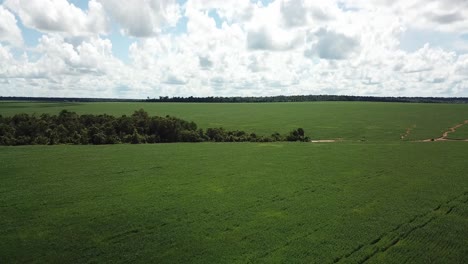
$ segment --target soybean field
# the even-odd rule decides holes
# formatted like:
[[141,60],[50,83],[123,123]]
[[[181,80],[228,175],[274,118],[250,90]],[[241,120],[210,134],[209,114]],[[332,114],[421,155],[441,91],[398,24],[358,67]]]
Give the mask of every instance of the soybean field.
[[63,109],[82,113],[128,115],[141,108],[152,114],[174,116],[195,122],[204,128],[219,127],[264,133],[283,132],[302,126],[307,135],[319,142],[230,143],[197,143],[90,145],[45,145],[0,147],[0,263],[126,263],[130,262],[143,263],[468,263],[468,141],[468,105],[341,102],[222,104],[146,103],[2,103],[0,107],[0,115],[58,113]]

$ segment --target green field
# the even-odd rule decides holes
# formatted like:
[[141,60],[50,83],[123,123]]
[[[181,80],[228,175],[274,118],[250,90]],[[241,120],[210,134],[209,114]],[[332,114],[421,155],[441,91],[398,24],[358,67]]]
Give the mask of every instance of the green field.
[[[449,134],[448,137],[450,139],[458,139],[456,140],[464,139],[468,139],[468,124],[466,124],[461,127],[457,128],[455,132]],[[468,118],[467,119],[468,121]]]
[[387,141],[400,140],[400,136],[410,127],[416,126],[405,140],[425,139],[437,137],[454,125],[468,119],[468,105],[438,104],[372,103],[358,102],[316,102],[294,103],[256,103],[225,104],[209,103],[205,104],[175,103],[12,103],[1,102],[0,107],[0,115],[7,116],[22,112],[30,114],[35,113],[39,114],[44,113],[58,114],[63,108],[82,114],[100,114],[105,113],[115,115],[131,114],[136,110],[142,108],[151,115],[172,115],[190,121],[195,121],[201,128],[216,127],[223,127],[229,130],[237,129],[265,135],[269,135],[274,132],[284,134],[299,127],[303,127],[308,135],[316,139],[331,139]]
[[[198,143],[86,146],[38,146],[0,147],[0,263],[90,263],[115,262],[168,263],[468,263],[468,142],[412,142],[419,139],[436,138],[449,128],[468,119],[468,106],[441,104],[337,103],[319,103],[239,104],[154,104],[120,103],[72,104],[0,103],[0,114],[5,116],[20,112],[35,113],[57,113],[64,108],[81,113],[131,114],[135,109],[143,108],[151,114],[172,115],[197,122],[202,127],[219,126],[268,134],[275,131],[283,132],[302,126],[310,137],[323,139],[342,138],[340,143]],[[408,128],[412,129],[406,138],[400,139]]]

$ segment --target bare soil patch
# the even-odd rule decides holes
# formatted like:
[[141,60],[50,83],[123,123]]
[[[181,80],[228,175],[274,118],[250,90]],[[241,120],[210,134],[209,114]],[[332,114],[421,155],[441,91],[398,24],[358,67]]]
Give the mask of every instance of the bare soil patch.
[[407,128],[404,134],[400,136],[401,141],[402,140],[408,137],[411,132],[415,127],[416,129],[416,125],[412,125],[414,126]]
[[314,140],[309,141],[312,143],[330,143],[335,142],[342,141],[342,138],[337,138],[339,139],[328,139]]

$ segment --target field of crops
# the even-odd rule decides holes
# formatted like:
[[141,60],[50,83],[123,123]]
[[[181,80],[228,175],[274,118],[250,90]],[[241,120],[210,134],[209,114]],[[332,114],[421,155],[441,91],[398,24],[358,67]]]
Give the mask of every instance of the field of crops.
[[434,104],[374,103],[356,102],[326,102],[280,103],[205,104],[175,103],[6,103],[2,102],[0,106],[0,114],[4,116],[12,115],[19,112],[40,114],[45,113],[58,114],[63,108],[79,113],[122,115],[130,115],[136,110],[142,108],[151,115],[172,115],[190,121],[194,121],[201,127],[223,127],[229,130],[237,129],[267,135],[276,132],[283,134],[299,127],[303,128],[310,137],[317,139],[335,139],[340,138],[348,140],[385,141],[399,140],[408,128],[413,128],[406,140],[425,139],[438,137],[450,127],[468,119],[468,105]]
[[462,126],[457,128],[454,132],[449,134],[448,137],[450,139],[454,139],[459,140],[468,139],[468,119],[465,124]]
[[[436,138],[449,128],[468,119],[468,106],[440,104],[337,103],[242,104],[149,104],[141,103],[71,104],[0,103],[0,115],[11,115],[19,112],[36,113],[57,113],[64,108],[81,113],[131,114],[136,109],[143,108],[152,114],[172,115],[197,122],[202,127],[219,126],[263,133],[282,132],[302,126],[310,136],[322,139],[343,138],[339,143],[195,143],[87,146],[38,146],[0,147],[0,262],[80,263],[85,262],[206,263],[468,263],[468,142],[451,141],[431,142],[414,142],[421,139]],[[464,133],[465,126],[460,126],[460,136]]]

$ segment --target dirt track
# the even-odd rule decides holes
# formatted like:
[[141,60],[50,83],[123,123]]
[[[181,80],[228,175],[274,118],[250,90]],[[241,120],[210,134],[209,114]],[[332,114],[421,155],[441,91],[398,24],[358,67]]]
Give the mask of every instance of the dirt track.
[[405,134],[401,135],[400,138],[401,139],[403,140],[404,139],[408,137],[412,130],[412,129],[416,128],[416,125],[412,125],[414,126],[407,128]]
[[441,137],[432,139],[428,139],[422,140],[423,142],[440,141],[468,141],[468,139],[449,139],[447,138],[450,133],[454,133],[458,128],[466,124],[468,124],[468,120],[465,120],[465,121],[452,127],[448,130],[443,133]]
[[309,142],[314,143],[329,143],[338,141],[336,140],[330,140],[326,139],[328,140],[312,140]]
[[[468,120],[465,120],[465,121],[452,127],[451,127],[440,136],[440,137],[436,138],[420,140],[416,140],[416,142],[423,142],[442,141],[467,141],[468,143],[468,139],[449,139],[447,138],[450,133],[454,133],[457,129],[464,125],[468,124]],[[322,140],[312,140],[309,142],[314,143],[330,143],[334,142],[341,141],[341,139],[326,139]],[[400,136],[400,139],[403,140],[408,137],[413,129],[417,127],[414,124],[413,126],[406,129],[405,133]]]

